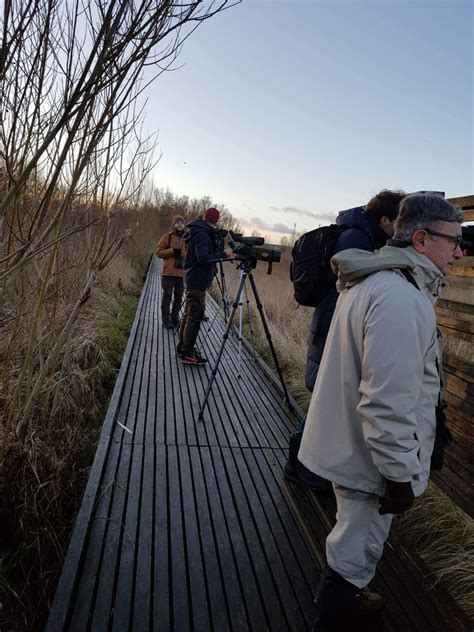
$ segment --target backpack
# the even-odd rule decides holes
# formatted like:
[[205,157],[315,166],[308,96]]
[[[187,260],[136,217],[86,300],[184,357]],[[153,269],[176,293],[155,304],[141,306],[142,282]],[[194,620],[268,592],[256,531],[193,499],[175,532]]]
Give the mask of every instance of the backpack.
[[329,282],[330,260],[334,253],[337,238],[344,228],[334,224],[312,230],[304,234],[296,241],[292,250],[292,261],[290,265],[290,277],[294,287],[294,298],[301,306],[317,307],[321,301],[329,292],[332,286]]

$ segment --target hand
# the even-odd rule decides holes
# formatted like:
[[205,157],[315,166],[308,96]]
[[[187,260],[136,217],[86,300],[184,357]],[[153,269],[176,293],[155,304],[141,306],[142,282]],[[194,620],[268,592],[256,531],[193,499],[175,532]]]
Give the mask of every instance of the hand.
[[398,482],[387,479],[385,479],[385,494],[380,499],[379,515],[384,515],[389,513],[394,514],[401,514],[407,511],[413,504],[415,498],[413,492],[412,487],[410,482]]
[[227,258],[233,258],[235,256],[233,250],[230,248],[226,248],[224,251],[226,255]]
[[181,248],[173,248],[173,254],[176,258],[177,257],[181,256]]

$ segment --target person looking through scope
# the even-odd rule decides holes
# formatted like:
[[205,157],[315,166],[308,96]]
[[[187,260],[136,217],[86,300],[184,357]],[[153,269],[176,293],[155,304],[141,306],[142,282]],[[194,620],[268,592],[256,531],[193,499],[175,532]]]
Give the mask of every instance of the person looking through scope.
[[216,262],[234,257],[231,247],[219,250],[216,235],[216,230],[220,215],[219,209],[211,207],[206,210],[201,217],[190,222],[184,238],[187,248],[184,279],[185,285],[185,307],[179,334],[179,342],[177,346],[177,354],[181,359],[182,363],[194,366],[200,366],[207,363],[207,359],[198,353],[195,346],[197,338],[204,315],[206,290],[211,286],[215,273]]

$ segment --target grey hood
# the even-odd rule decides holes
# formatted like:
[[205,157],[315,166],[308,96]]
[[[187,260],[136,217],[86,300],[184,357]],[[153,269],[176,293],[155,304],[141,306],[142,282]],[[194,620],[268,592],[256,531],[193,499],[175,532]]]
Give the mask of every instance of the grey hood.
[[445,285],[441,271],[424,255],[419,253],[411,246],[399,248],[395,246],[387,245],[374,253],[363,250],[353,249],[342,251],[333,256],[331,260],[331,265],[337,277],[337,288],[340,293],[347,290],[361,280],[372,274],[384,270],[406,269],[411,273],[420,289],[425,291],[433,303],[438,298],[441,288]]

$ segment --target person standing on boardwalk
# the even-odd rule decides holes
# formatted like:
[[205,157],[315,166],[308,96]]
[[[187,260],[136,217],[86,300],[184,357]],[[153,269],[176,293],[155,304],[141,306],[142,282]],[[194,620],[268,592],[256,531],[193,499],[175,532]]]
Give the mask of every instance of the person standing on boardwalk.
[[202,321],[204,317],[206,291],[211,285],[215,275],[216,262],[233,257],[232,249],[218,250],[215,231],[221,214],[218,209],[210,207],[201,216],[188,224],[188,230],[185,236],[187,251],[185,266],[185,308],[181,325],[177,353],[183,363],[198,366],[206,363],[208,359],[198,354],[195,345]]
[[175,215],[172,220],[172,230],[161,237],[157,245],[156,252],[157,256],[162,259],[161,282],[163,291],[161,304],[162,322],[164,327],[171,329],[178,325],[184,287],[183,279],[184,275],[184,242],[183,238],[186,226],[184,218],[180,215]]
[[462,258],[462,212],[437,194],[417,193],[403,198],[395,228],[395,238],[375,254],[349,249],[334,256],[331,264],[338,276],[339,296],[311,400],[298,458],[307,468],[333,483],[337,504],[337,521],[326,541],[327,564],[317,589],[315,631],[357,629],[356,618],[382,602],[380,597],[360,592],[374,576],[394,515],[407,511],[427,487],[436,432],[436,409],[439,403],[441,362],[434,307],[443,279],[456,261]]
[[[394,223],[398,215],[400,202],[405,196],[406,192],[384,189],[371,198],[365,207],[356,207],[340,212],[335,223],[340,227],[341,231],[336,241],[334,253],[353,248],[372,251],[382,248],[394,233]],[[336,288],[336,278],[330,270],[328,284],[331,289],[314,311],[310,329],[305,372],[305,386],[309,391],[313,391],[331,321],[339,294]],[[284,474],[286,479],[316,491],[324,491],[330,486],[328,482],[307,469],[297,458],[305,423],[305,417],[298,428],[290,438],[288,459],[284,467]]]

